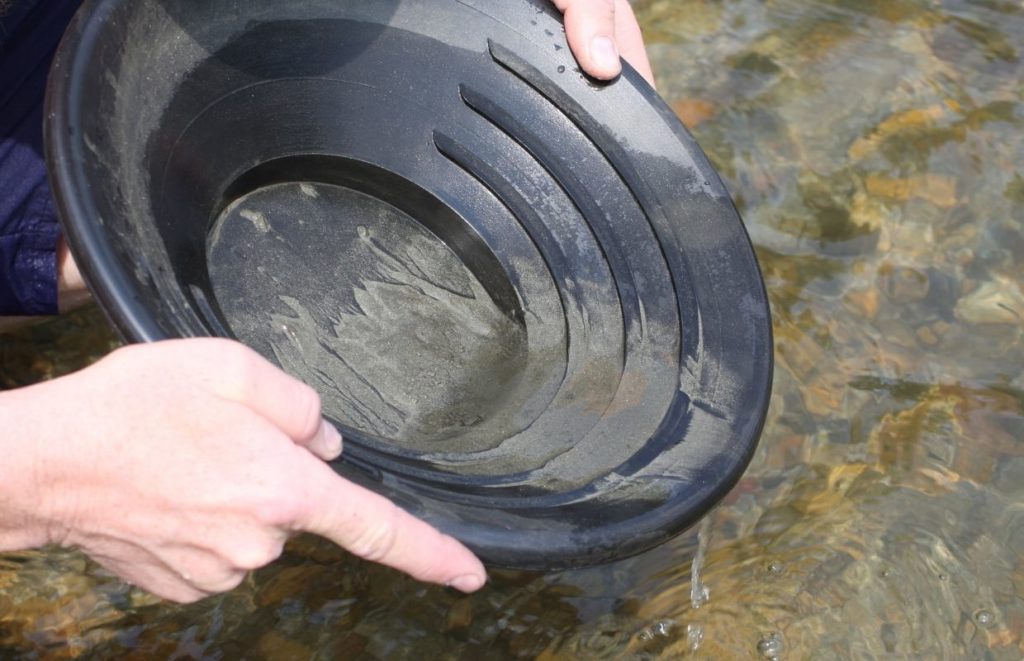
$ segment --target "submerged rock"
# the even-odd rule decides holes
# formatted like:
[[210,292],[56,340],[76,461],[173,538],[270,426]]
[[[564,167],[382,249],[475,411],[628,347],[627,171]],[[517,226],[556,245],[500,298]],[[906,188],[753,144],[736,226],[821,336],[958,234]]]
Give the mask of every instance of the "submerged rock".
[[1024,294],[1018,284],[1006,278],[1001,277],[983,284],[970,294],[961,299],[956,306],[954,312],[959,321],[975,324],[1021,324],[1024,320]]

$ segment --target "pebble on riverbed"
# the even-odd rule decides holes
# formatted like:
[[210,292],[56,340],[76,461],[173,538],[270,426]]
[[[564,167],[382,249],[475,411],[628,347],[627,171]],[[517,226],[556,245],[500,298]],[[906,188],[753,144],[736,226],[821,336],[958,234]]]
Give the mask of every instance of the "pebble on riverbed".
[[978,324],[1021,324],[1024,320],[1024,296],[1018,284],[1006,278],[998,278],[981,285],[975,290],[957,303],[954,313],[959,320],[967,323]]

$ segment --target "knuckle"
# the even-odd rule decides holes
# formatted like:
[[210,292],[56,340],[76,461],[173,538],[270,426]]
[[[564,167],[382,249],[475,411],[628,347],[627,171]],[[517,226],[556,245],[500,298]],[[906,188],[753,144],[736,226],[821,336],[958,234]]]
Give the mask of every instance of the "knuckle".
[[352,553],[361,558],[375,562],[379,562],[390,556],[395,550],[398,540],[398,510],[396,506],[388,516],[380,520],[371,522],[355,537],[349,549]]
[[261,490],[264,494],[254,506],[257,519],[262,525],[280,530],[292,530],[307,512],[307,505],[302,487],[302,478],[288,479],[287,471],[283,471],[273,477],[273,483],[265,485]]
[[218,354],[218,368],[217,373],[223,395],[236,401],[245,402],[250,400],[254,395],[259,385],[256,381],[257,369],[257,356],[254,352],[243,345],[233,342],[225,342],[220,347]]
[[240,344],[231,342],[220,344],[217,349],[219,368],[228,378],[237,379],[245,378],[251,374],[253,357],[251,350]]
[[203,590],[212,594],[228,592],[235,589],[244,581],[248,574],[248,571],[235,571],[228,571],[217,577],[208,579],[201,587]]
[[104,357],[101,363],[115,371],[124,378],[129,377],[132,373],[135,366],[142,362],[149,353],[149,345],[127,345],[118,348]]
[[229,559],[234,568],[243,572],[251,571],[264,567],[277,559],[283,551],[283,543],[277,540],[265,539],[254,539],[246,542],[237,543],[231,552]]
[[259,513],[259,517],[262,523],[276,529],[289,530],[294,528],[296,522],[301,520],[304,509],[302,502],[290,494],[288,497],[275,500],[262,506]]

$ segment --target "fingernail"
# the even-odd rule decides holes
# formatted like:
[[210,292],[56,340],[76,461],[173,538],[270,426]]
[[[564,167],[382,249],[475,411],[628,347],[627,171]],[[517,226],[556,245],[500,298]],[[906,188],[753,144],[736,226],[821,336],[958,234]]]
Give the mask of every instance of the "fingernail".
[[596,65],[604,69],[614,70],[616,72],[620,71],[621,65],[617,49],[612,39],[606,36],[597,36],[592,39],[591,44],[591,55]]
[[341,435],[335,426],[326,420],[322,420],[320,433],[321,437],[324,441],[325,452],[332,458],[337,458],[342,453],[343,445],[343,440]]
[[450,581],[447,585],[465,593],[470,593],[478,590],[485,584],[485,578],[478,575],[462,575]]

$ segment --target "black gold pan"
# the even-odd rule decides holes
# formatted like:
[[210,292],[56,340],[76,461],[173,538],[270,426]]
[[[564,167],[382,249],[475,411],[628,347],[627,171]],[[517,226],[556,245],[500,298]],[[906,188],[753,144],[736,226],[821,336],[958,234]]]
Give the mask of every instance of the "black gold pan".
[[697,521],[733,486],[752,457],[765,417],[772,373],[771,325],[764,287],[749,239],[725,188],[694,141],[650,86],[630,68],[614,83],[600,84],[581,74],[568,49],[558,13],[543,0],[87,0],[67,35],[55,61],[48,101],[48,159],[67,237],[95,296],[130,342],[199,335],[234,336],[321,391],[325,412],[346,434],[346,452],[335,468],[465,542],[491,564],[550,569],[614,560],[655,546]]

